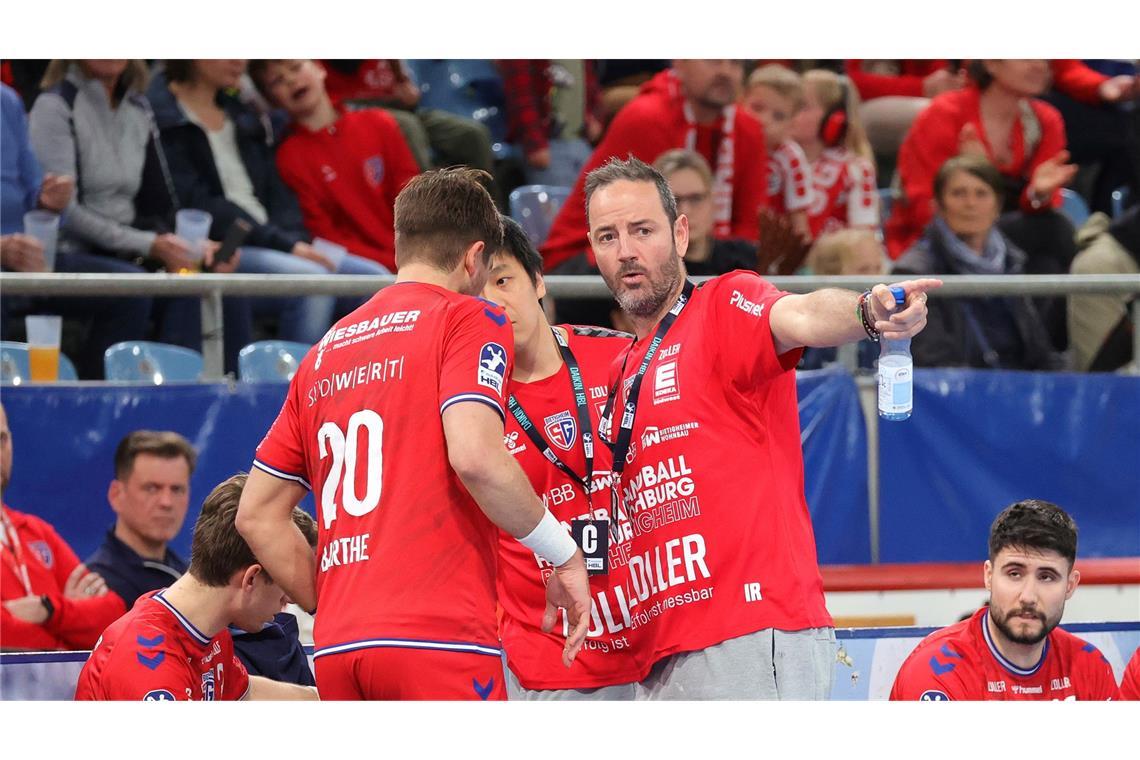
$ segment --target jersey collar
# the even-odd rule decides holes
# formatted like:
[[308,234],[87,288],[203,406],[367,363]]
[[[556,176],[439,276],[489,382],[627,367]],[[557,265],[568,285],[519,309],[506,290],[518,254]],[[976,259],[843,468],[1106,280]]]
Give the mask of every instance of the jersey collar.
[[178,610],[166,599],[165,599],[161,591],[152,597],[171,612],[191,637],[200,644],[204,646],[209,645],[211,639],[205,635],[198,629]]

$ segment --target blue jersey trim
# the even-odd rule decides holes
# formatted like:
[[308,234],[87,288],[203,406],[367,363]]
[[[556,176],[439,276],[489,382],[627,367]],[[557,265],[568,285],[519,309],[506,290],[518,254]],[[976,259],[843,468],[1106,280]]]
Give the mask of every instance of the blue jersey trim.
[[266,473],[281,479],[297,482],[308,490],[312,490],[310,483],[302,476],[285,472],[272,467],[256,459],[255,458],[253,465]]
[[375,639],[362,640],[327,646],[314,651],[314,659],[322,656],[350,652],[368,648],[394,648],[417,649],[485,655],[495,657],[501,657],[502,652],[501,648],[466,642],[451,642],[390,638],[379,638]]
[[209,644],[211,639],[204,634],[191,623],[187,618],[162,596],[161,590],[152,597],[170,611],[193,638],[204,646]]
[[493,408],[500,417],[505,421],[505,415],[500,403],[491,397],[477,393],[466,393],[453,396],[444,401],[440,408],[441,415],[448,408],[454,404],[464,402],[478,402],[483,403]]

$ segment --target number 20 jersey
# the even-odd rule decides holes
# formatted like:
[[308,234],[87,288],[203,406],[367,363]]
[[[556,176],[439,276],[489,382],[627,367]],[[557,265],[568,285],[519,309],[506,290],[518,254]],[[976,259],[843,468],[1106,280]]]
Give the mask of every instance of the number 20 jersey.
[[456,403],[482,403],[504,417],[506,385],[513,360],[513,332],[503,311],[490,303],[431,285],[406,281],[386,288],[332,328],[307,355],[292,382],[280,414],[258,448],[254,466],[276,476],[297,481],[314,491],[319,529],[317,580],[318,608],[314,629],[315,657],[371,647],[409,647],[498,654],[495,606],[497,530],[476,504],[449,465],[441,414]]

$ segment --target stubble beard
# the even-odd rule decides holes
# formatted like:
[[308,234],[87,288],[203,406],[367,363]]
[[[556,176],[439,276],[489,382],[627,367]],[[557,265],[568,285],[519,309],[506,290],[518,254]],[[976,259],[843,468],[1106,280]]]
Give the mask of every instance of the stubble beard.
[[[648,318],[659,312],[673,293],[681,277],[680,261],[676,254],[675,243],[669,260],[655,273],[633,264],[627,266],[623,264],[612,278],[605,277],[607,285],[614,294],[619,306],[629,315],[640,318]],[[646,285],[633,291],[623,287],[620,279],[623,275],[637,272],[646,275]]]
[[[1046,638],[1059,623],[1060,615],[1057,620],[1050,621],[1044,612],[1036,609],[1028,610],[1017,608],[1011,610],[1003,616],[990,605],[990,616],[1001,633],[1010,641],[1017,644],[1029,646],[1036,645]],[[1025,611],[1032,612],[1041,624],[1041,628],[1037,633],[1029,634],[1019,634],[1014,631],[1010,621]]]

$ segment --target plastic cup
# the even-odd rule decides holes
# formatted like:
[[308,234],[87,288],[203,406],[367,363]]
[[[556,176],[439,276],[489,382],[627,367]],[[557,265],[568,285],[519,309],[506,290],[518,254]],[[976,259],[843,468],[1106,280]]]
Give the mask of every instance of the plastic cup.
[[205,211],[194,209],[181,209],[176,214],[176,225],[175,234],[189,245],[192,256],[198,264],[199,270],[205,251],[205,244],[208,238],[212,222],[212,215]]
[[58,378],[62,317],[39,315],[25,317],[29,359],[30,378],[32,382],[56,382]]
[[42,210],[33,210],[26,213],[23,218],[25,234],[37,239],[43,246],[43,254],[46,272],[54,271],[56,255],[60,218],[58,214]]
[[347,254],[347,250],[345,247],[323,238],[317,237],[312,242],[312,246],[317,252],[323,254],[333,265],[332,273],[338,271],[343,260]]

